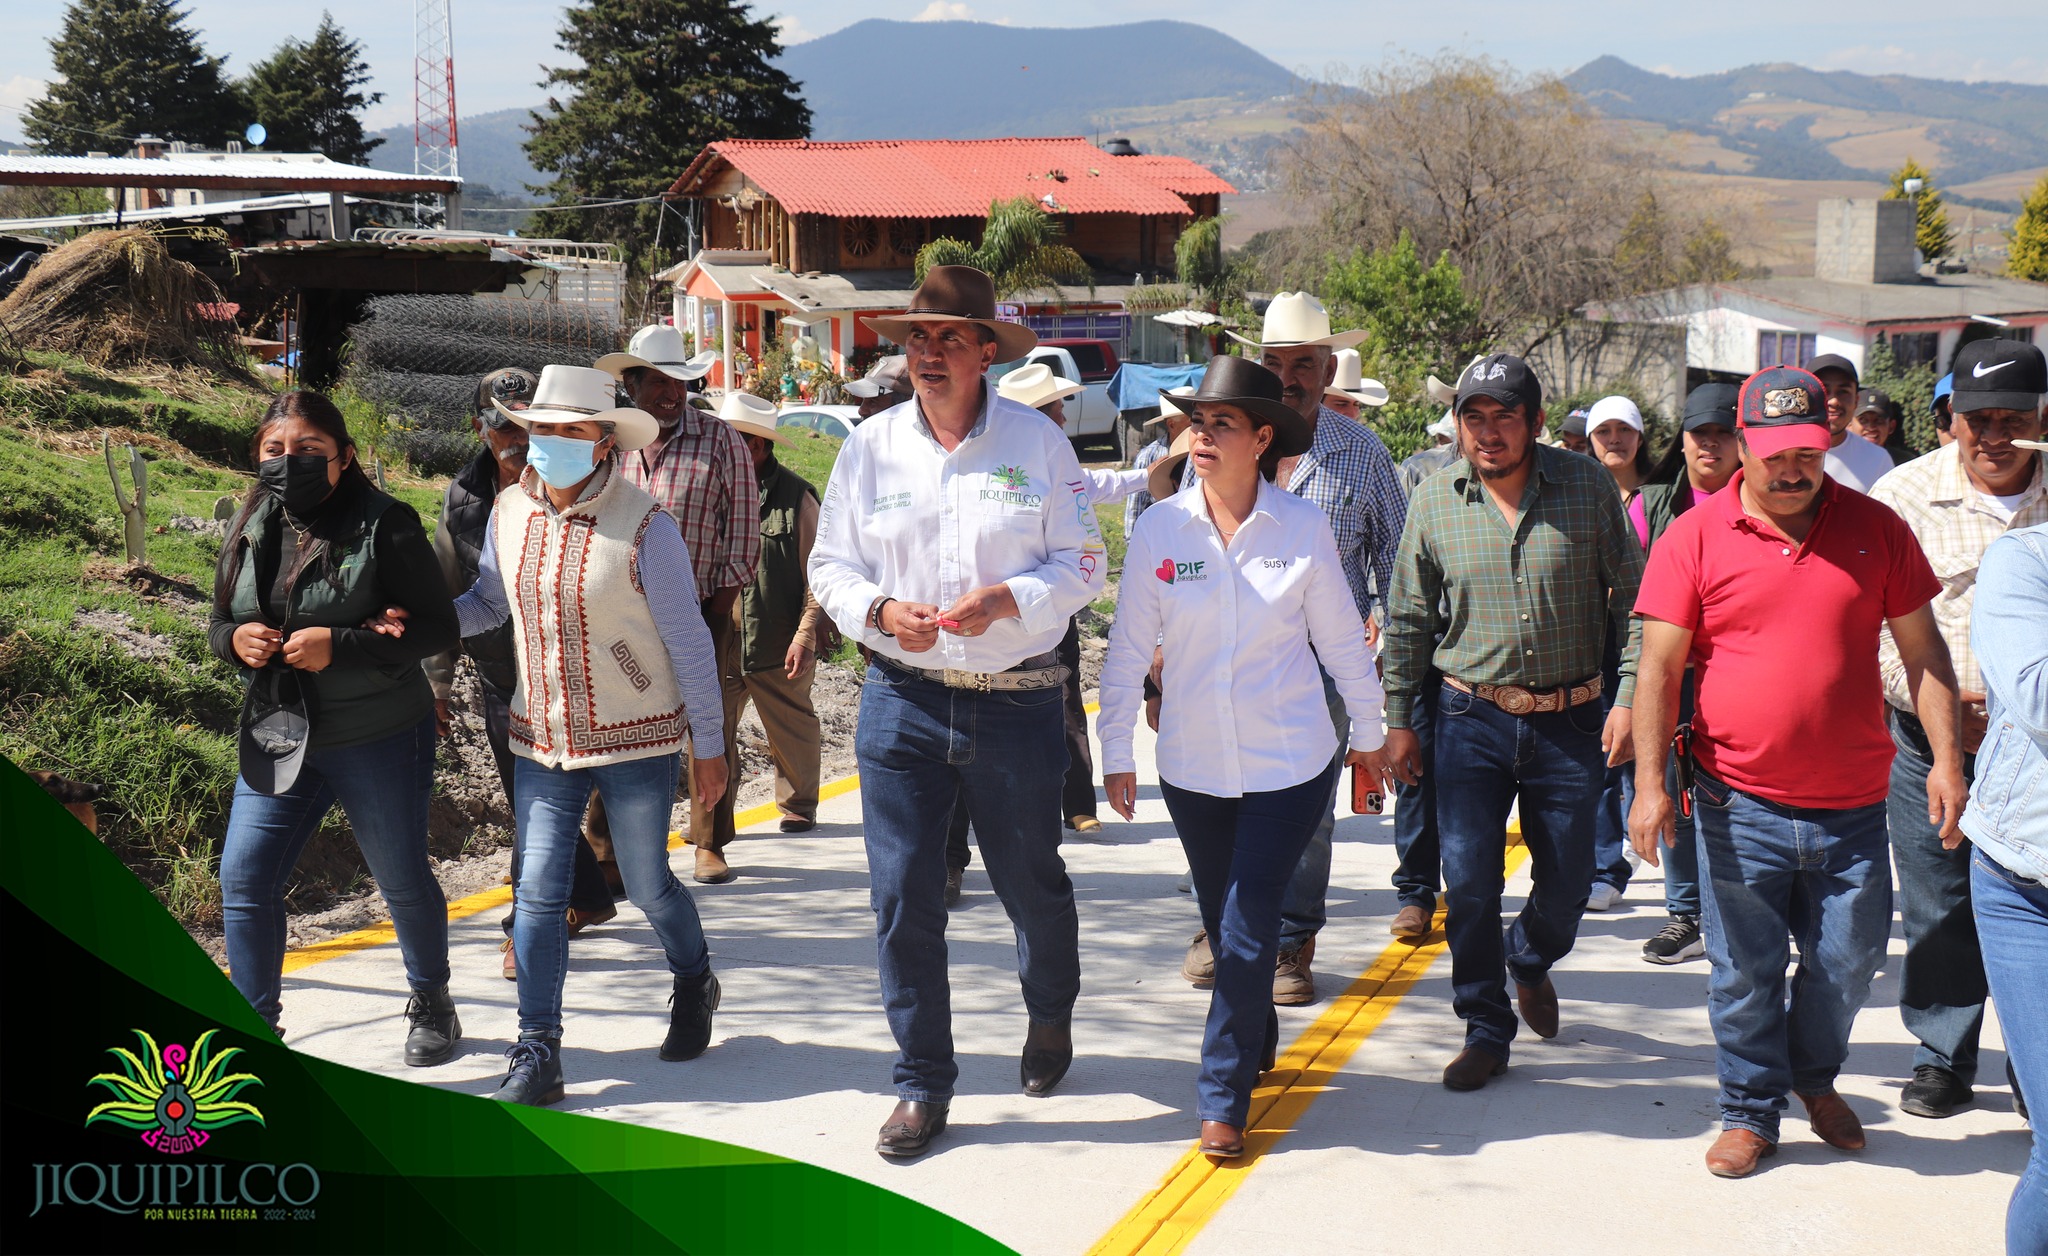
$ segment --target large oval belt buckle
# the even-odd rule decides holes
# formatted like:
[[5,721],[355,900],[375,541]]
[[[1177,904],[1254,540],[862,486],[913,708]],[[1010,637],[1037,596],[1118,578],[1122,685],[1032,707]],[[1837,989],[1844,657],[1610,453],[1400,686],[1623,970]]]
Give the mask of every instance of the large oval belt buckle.
[[1535,695],[1523,686],[1500,686],[1496,692],[1497,705],[1507,713],[1518,716],[1525,715],[1533,711],[1536,705]]

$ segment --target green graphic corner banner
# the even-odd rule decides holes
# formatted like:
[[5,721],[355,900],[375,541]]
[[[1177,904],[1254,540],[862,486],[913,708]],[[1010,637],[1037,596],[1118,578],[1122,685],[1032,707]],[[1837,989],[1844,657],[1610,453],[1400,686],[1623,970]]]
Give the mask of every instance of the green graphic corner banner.
[[343,1067],[281,1045],[204,952],[118,859],[15,766],[0,757],[0,908],[8,975],[0,1099],[5,1248],[21,1252],[1005,1252],[989,1237],[926,1206],[841,1174],[744,1148],[608,1120],[505,1104]]

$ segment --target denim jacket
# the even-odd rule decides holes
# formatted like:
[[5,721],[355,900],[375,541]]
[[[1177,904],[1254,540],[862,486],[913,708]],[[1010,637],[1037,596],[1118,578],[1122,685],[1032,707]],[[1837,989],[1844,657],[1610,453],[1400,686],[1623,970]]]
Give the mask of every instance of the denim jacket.
[[1989,728],[1977,756],[1975,785],[1960,826],[1982,851],[2019,876],[2048,883],[2048,523],[2010,531],[1987,548],[1980,568],[1971,631],[1972,646],[1983,672],[1989,704]]

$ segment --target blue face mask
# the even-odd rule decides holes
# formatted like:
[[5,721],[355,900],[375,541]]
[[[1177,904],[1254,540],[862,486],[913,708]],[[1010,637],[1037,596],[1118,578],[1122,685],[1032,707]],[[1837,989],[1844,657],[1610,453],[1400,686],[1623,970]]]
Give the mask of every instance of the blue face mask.
[[587,478],[596,470],[595,449],[600,442],[537,434],[529,436],[526,462],[544,482],[557,489],[569,489]]

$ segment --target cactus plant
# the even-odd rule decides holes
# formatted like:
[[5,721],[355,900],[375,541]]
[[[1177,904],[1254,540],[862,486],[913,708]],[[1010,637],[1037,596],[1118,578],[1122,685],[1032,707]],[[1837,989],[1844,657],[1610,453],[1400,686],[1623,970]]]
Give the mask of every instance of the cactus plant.
[[127,560],[133,564],[146,566],[147,517],[146,512],[147,475],[145,460],[132,444],[125,445],[134,486],[132,499],[125,494],[111,445],[111,438],[103,435],[103,451],[116,502],[124,518],[124,540]]

